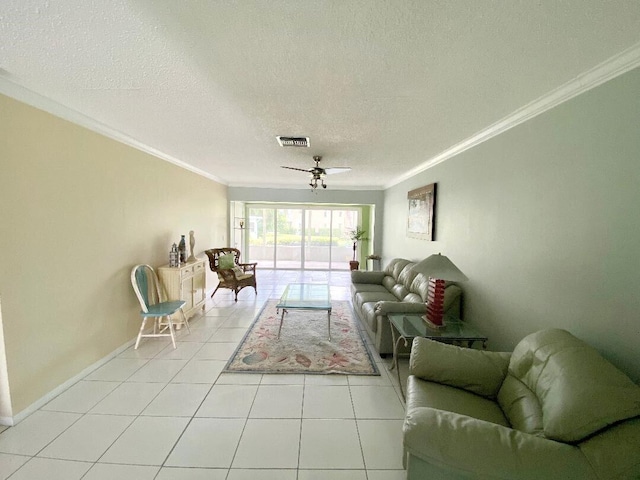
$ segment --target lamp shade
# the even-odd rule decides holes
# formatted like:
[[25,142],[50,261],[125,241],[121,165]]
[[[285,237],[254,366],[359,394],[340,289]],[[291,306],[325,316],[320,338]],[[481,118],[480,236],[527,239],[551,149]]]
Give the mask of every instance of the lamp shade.
[[421,261],[412,267],[413,271],[424,274],[429,277],[450,281],[467,281],[468,279],[447,257],[438,253],[439,254],[434,254]]

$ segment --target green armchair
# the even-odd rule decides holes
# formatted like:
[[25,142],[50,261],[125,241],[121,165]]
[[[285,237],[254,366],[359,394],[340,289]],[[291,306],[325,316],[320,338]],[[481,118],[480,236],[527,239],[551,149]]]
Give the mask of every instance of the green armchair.
[[419,338],[414,339],[410,360],[404,433],[404,459],[408,480],[469,479],[537,480],[542,479],[640,479],[640,387],[607,361],[594,349],[564,330],[549,329],[524,337],[511,354],[466,349]]

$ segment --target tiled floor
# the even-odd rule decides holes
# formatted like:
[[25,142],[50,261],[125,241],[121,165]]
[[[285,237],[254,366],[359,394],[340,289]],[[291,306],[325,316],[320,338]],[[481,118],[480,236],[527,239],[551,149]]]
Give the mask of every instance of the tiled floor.
[[250,288],[242,291],[236,304],[228,291],[219,291],[207,305],[206,315],[192,319],[190,335],[183,328],[175,351],[165,339],[144,339],[137,351],[130,348],[95,371],[17,425],[0,432],[0,480],[72,479],[199,480],[400,480],[406,476],[401,463],[403,406],[394,372],[387,372],[388,361],[375,357],[382,376],[221,374],[223,367],[266,299],[279,297],[287,283],[299,281],[325,281],[331,284],[332,300],[347,300],[349,295],[349,272],[311,272],[262,270],[258,272],[258,296]]

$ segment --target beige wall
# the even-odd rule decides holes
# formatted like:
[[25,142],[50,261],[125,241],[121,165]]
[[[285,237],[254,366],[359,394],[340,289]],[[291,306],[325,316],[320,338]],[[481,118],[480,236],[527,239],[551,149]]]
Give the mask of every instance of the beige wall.
[[0,293],[12,407],[15,415],[52,390],[133,338],[139,327],[138,305],[131,288],[129,277],[131,267],[138,262],[156,266],[167,263],[170,245],[190,230],[195,230],[196,254],[202,255],[203,249],[226,243],[227,221],[227,187],[4,96],[0,96],[0,223],[2,227],[0,238]]
[[[549,111],[489,141],[387,190],[385,194],[384,256],[386,261],[395,256],[419,259],[438,252],[445,254],[471,279],[463,285],[465,293],[465,316],[490,337],[490,349],[511,349],[519,339],[531,332],[548,327],[565,328],[596,347],[640,383],[640,213],[640,69],[636,69]],[[435,243],[406,238],[407,191],[432,182],[438,182],[437,237]]]

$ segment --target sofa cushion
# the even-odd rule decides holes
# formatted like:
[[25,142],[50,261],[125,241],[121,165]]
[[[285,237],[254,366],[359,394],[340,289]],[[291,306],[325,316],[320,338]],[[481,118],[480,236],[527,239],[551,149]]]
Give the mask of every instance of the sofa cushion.
[[359,292],[381,292],[388,293],[388,290],[383,286],[379,284],[351,284],[351,291],[352,297]]
[[396,298],[398,300],[403,300],[403,299],[409,292],[407,288],[402,284],[401,283],[397,283],[390,290]]
[[417,272],[413,271],[413,267],[417,264],[415,262],[407,263],[400,273],[397,278],[398,283],[402,284],[405,288],[409,291],[413,281],[418,274]]
[[397,300],[394,295],[388,292],[359,292],[355,294],[354,299],[355,305],[357,308],[361,308],[363,304],[368,302],[387,301],[395,301]]
[[469,416],[478,419],[505,426],[510,426],[508,421],[496,402],[487,398],[453,387],[433,382],[423,381],[411,374],[407,380],[407,399],[406,410],[410,411],[416,408],[427,407],[443,410]]
[[526,336],[514,349],[509,367],[509,373],[518,379],[530,390],[534,392],[540,403],[543,416],[544,435],[549,438],[565,442],[576,442],[618,421],[640,416],[640,388],[625,375],[602,357],[596,350],[564,330],[548,329]]
[[392,276],[386,276],[383,278],[382,285],[388,290],[386,291],[391,291],[396,284],[396,279]]
[[392,259],[385,269],[384,271],[388,276],[392,276],[394,279],[394,281],[397,280],[404,267],[411,262],[408,260],[400,258]]

